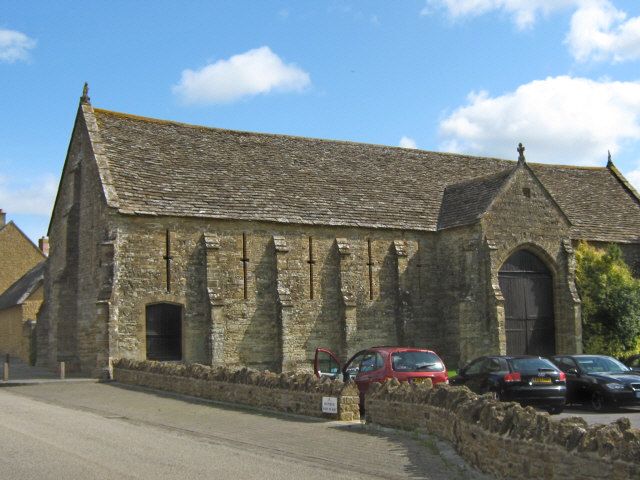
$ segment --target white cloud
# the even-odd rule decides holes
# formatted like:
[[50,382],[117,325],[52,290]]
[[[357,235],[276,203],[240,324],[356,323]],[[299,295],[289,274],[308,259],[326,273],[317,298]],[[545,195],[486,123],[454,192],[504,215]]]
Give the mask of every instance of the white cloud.
[[597,60],[595,61],[610,60],[618,62],[640,59],[640,17],[627,18],[627,14],[615,8],[609,0],[592,0],[585,2],[572,16],[570,30],[565,41],[575,59],[579,61]]
[[625,144],[640,141],[640,82],[611,82],[561,76],[531,82],[521,86],[513,92],[494,97],[485,92],[471,93],[468,98],[468,104],[457,109],[440,123],[440,133],[444,141],[442,148],[451,151],[464,152],[508,158],[516,158],[515,148],[518,142],[525,143],[527,159],[532,162],[541,162],[586,165],[601,165],[606,161],[607,149],[614,154]]
[[477,16],[485,14],[492,11],[503,11],[511,16],[519,29],[525,29],[531,27],[535,22],[539,15],[547,15],[554,11],[561,10],[578,4],[583,0],[461,0],[427,0],[427,4],[420,14],[425,15],[431,14],[437,8],[444,8],[453,19],[457,19],[466,16]]
[[27,183],[11,178],[0,176],[0,208],[11,214],[31,214],[49,216],[51,213],[58,186],[58,180],[52,175],[37,178],[30,183]]
[[640,191],[640,168],[633,170],[626,173],[624,173],[625,178],[630,182],[637,191]]
[[411,138],[406,136],[402,136],[399,142],[399,146],[403,148],[416,149],[417,147],[415,140]]
[[439,8],[446,10],[451,18],[455,19],[471,16],[480,16],[494,11],[503,12],[511,16],[517,27],[522,30],[532,27],[539,16],[545,16],[557,11],[568,9],[574,10],[569,31],[565,39],[571,53],[577,61],[597,60],[595,61],[610,60],[617,62],[640,59],[640,17],[627,18],[627,14],[616,8],[610,0],[433,0],[428,0],[421,15],[429,15]]
[[6,29],[0,29],[0,61],[11,63],[20,60],[24,60],[28,59],[28,51],[36,46],[36,42],[35,40],[20,32]]
[[272,91],[301,91],[311,84],[309,74],[292,64],[285,64],[267,45],[231,57],[227,60],[219,60],[196,71],[187,69],[183,71],[180,82],[173,87],[173,92],[179,96],[188,104],[209,104],[233,102],[245,97],[268,93]]

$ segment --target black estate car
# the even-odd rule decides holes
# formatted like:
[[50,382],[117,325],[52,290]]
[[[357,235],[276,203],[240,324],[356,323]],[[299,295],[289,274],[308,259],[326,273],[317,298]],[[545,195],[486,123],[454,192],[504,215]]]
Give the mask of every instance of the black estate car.
[[567,375],[567,403],[580,403],[589,404],[593,410],[600,411],[609,406],[614,407],[626,405],[640,405],[640,374],[636,373],[619,361],[609,356],[597,355],[558,355],[551,358]]
[[457,376],[449,380],[452,385],[465,385],[473,391],[480,394],[493,393],[499,400],[519,402],[524,405],[534,405],[545,409],[552,414],[561,413],[564,407],[566,392],[565,374],[548,360],[541,357],[531,356],[483,356],[474,360],[459,371]]

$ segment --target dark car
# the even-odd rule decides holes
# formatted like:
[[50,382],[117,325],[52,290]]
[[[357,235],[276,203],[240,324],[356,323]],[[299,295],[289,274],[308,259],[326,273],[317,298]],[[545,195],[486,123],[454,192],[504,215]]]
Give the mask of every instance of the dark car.
[[344,381],[351,379],[355,380],[360,392],[360,400],[361,410],[364,410],[364,396],[372,382],[383,382],[391,378],[396,378],[400,381],[405,381],[416,384],[424,382],[429,378],[433,384],[444,382],[448,383],[448,375],[445,365],[437,354],[431,350],[405,347],[379,346],[360,351],[354,355],[342,366],[336,355],[330,350],[323,348],[316,348],[314,363],[314,371],[317,376],[328,376],[334,378],[342,377]]
[[531,405],[543,408],[552,414],[560,414],[564,408],[566,395],[566,375],[550,361],[541,357],[531,356],[483,356],[472,361],[459,371],[458,375],[450,380],[452,385],[464,385],[476,393],[480,394],[491,393],[498,399],[504,401],[514,401],[524,405]]
[[628,367],[634,372],[640,374],[640,355],[633,355],[623,360],[623,363]]
[[618,360],[608,356],[596,355],[558,355],[551,358],[555,364],[567,374],[567,403],[581,403],[590,405],[593,410],[600,411],[607,407],[612,407],[636,405],[640,405],[640,374],[634,372]]

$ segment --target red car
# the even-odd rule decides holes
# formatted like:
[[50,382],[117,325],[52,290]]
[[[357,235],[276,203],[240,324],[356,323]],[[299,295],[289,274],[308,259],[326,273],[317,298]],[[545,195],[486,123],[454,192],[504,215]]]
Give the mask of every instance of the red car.
[[314,363],[314,372],[318,377],[327,376],[338,378],[341,374],[344,381],[354,379],[360,391],[361,405],[361,411],[364,403],[364,395],[372,382],[382,382],[391,378],[396,378],[400,381],[407,381],[411,383],[422,383],[429,377],[433,384],[444,382],[449,383],[447,371],[443,362],[434,351],[425,349],[401,347],[380,346],[363,350],[353,355],[343,367],[334,353],[327,349],[321,348],[316,348]]

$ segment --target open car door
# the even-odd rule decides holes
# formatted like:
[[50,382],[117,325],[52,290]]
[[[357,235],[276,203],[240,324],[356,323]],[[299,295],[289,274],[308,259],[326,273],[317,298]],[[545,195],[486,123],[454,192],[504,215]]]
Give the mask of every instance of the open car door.
[[319,377],[329,377],[334,379],[340,377],[342,372],[342,366],[334,353],[330,350],[323,348],[316,348],[314,362],[314,373]]

